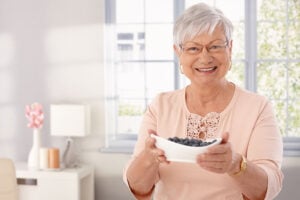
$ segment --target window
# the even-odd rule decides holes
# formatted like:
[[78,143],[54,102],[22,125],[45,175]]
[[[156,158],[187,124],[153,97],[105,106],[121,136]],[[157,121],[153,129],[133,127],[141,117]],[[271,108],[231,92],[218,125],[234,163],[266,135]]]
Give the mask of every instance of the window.
[[[106,81],[107,124],[106,151],[131,152],[135,142],[142,115],[147,106],[157,93],[176,89],[184,87],[188,81],[179,72],[178,65],[172,49],[173,41],[172,35],[173,21],[185,8],[200,1],[194,0],[106,0],[106,7],[106,65],[105,71]],[[232,21],[234,25],[233,61],[232,68],[227,77],[240,86],[260,93],[269,97],[274,106],[281,130],[285,140],[285,144],[287,155],[298,155],[300,151],[299,143],[300,139],[300,86],[298,82],[300,76],[300,7],[295,0],[259,0],[255,1],[237,0],[205,0],[206,3],[219,7]]]
[[300,134],[300,85],[299,83],[300,77],[300,6],[299,1],[293,0],[287,0],[283,1],[275,0],[258,0],[257,5],[257,61],[256,65],[257,77],[257,92],[268,96],[271,100],[275,108],[277,117],[279,121],[279,126],[284,137],[286,154],[292,155],[296,152],[292,150],[300,150],[299,144],[295,143],[295,140],[299,142]]

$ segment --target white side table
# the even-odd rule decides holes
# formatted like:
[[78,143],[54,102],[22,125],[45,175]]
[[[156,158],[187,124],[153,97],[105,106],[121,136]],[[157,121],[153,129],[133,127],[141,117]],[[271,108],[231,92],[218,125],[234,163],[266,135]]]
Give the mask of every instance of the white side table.
[[54,171],[40,171],[29,170],[26,163],[16,163],[16,173],[18,185],[19,195],[19,200],[94,200],[94,171],[92,167],[84,165],[77,168],[73,168]]

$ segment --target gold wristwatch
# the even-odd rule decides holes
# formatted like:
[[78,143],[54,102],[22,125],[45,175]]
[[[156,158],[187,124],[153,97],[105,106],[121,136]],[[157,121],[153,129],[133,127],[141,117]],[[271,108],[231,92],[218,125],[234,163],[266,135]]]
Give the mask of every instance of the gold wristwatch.
[[233,174],[235,176],[242,174],[247,168],[247,162],[246,158],[242,155],[242,159],[240,163],[240,171]]

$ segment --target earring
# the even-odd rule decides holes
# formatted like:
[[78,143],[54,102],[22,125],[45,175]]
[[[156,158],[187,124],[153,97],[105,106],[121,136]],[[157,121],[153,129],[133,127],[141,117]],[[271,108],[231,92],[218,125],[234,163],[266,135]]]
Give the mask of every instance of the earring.
[[232,61],[230,59],[229,63],[230,61],[229,66],[228,72],[230,70],[231,70],[232,65]]
[[180,70],[181,74],[184,74],[183,67],[180,63]]

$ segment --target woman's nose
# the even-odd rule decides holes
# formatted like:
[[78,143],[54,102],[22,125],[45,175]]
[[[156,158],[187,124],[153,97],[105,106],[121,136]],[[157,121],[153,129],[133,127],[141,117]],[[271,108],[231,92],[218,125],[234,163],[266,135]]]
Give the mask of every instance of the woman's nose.
[[208,52],[206,48],[203,48],[201,53],[200,53],[196,56],[198,56],[198,61],[202,63],[200,64],[207,64],[212,62],[213,60],[213,56]]

